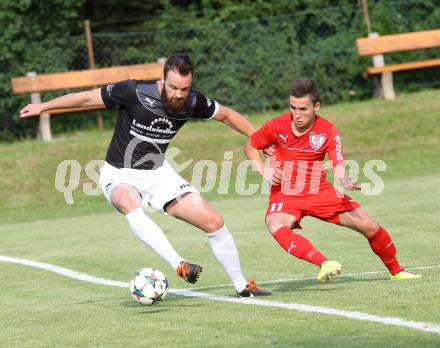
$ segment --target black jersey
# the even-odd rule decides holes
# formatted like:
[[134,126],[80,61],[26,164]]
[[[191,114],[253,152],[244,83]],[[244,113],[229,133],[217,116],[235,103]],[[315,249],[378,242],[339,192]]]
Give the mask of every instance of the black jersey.
[[217,102],[208,98],[199,92],[192,90],[190,92],[186,109],[182,112],[177,114],[166,112],[163,106],[157,87],[157,82],[134,80],[127,80],[115,84],[102,87],[101,93],[104,104],[108,107],[119,106],[119,113],[114,133],[107,152],[106,161],[117,168],[154,169],[162,165],[167,147],[180,128],[190,119],[208,119],[213,117],[218,110],[219,106]]

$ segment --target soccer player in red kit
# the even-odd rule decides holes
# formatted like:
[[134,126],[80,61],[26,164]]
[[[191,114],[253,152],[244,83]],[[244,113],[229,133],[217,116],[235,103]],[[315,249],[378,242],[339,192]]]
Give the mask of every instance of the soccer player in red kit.
[[[313,80],[294,80],[291,85],[289,91],[290,112],[274,118],[267,122],[249,138],[244,149],[248,158],[253,161],[257,169],[271,184],[269,204],[266,214],[266,223],[269,231],[282,248],[294,256],[321,267],[317,279],[322,282],[330,280],[341,273],[342,267],[338,261],[329,260],[304,237],[292,229],[301,228],[300,223],[303,216],[312,216],[331,223],[348,227],[364,235],[374,253],[378,255],[389,271],[391,279],[402,280],[418,278],[422,276],[403,270],[396,259],[396,249],[387,230],[373,220],[361,206],[349,196],[338,191],[334,186],[327,182],[323,162],[327,153],[334,173],[335,182],[348,190],[360,190],[360,185],[348,176],[344,167],[344,158],[341,140],[338,130],[331,122],[316,114],[320,107],[320,94]],[[275,145],[274,163],[270,170],[265,169],[258,150]]]

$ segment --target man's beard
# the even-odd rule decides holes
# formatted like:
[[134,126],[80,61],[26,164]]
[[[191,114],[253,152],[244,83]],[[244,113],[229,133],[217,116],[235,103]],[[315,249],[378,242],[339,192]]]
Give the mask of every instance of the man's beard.
[[169,112],[170,113],[179,113],[183,112],[186,108],[188,99],[190,97],[181,98],[183,99],[171,98],[169,97],[164,86],[161,93],[161,98],[165,111]]

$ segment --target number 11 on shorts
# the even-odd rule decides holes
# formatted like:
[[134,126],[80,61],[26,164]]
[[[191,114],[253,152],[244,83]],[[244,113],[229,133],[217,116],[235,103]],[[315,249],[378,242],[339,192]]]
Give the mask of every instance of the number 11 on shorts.
[[284,203],[272,203],[271,206],[270,213],[277,212],[281,211],[283,204]]

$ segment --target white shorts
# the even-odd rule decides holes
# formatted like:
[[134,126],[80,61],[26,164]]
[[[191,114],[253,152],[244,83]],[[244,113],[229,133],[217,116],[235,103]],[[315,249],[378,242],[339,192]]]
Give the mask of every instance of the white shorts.
[[185,193],[190,192],[197,192],[199,191],[179,175],[170,165],[166,160],[162,166],[154,170],[144,170],[125,168],[117,168],[105,162],[100,173],[99,184],[107,200],[111,203],[110,194],[113,188],[120,184],[127,184],[137,189],[141,195],[143,206],[150,206],[157,211],[164,212],[164,206],[171,201]]

